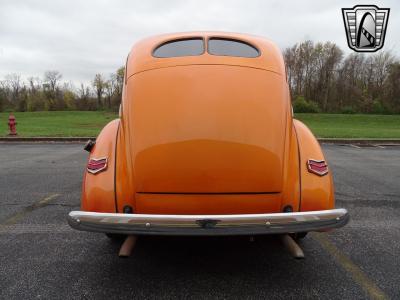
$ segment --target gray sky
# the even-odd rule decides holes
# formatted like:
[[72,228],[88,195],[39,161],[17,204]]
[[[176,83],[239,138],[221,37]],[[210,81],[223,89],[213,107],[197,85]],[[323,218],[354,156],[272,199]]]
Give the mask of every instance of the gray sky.
[[133,43],[143,37],[162,33],[199,30],[212,30],[248,33],[264,36],[276,42],[281,49],[307,39],[336,42],[347,54],[351,52],[347,45],[341,13],[341,8],[352,7],[357,4],[374,4],[380,7],[391,8],[384,50],[390,50],[399,57],[400,37],[400,1],[369,1],[365,2],[313,0],[303,1],[265,1],[250,0],[238,1],[232,0],[216,1],[144,0],[140,1],[126,0],[111,1],[97,0],[74,1],[70,0],[50,0],[34,1],[0,0],[0,81],[9,73],[19,73],[25,79],[30,76],[42,76],[45,70],[59,70],[63,75],[63,81],[82,82],[89,83],[97,72],[106,76],[124,64],[127,55]]

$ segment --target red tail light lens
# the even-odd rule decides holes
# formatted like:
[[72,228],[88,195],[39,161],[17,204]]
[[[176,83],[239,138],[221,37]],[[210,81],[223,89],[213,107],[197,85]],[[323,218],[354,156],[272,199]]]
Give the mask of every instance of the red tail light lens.
[[328,167],[325,161],[323,160],[317,160],[309,159],[307,162],[307,167],[309,172],[317,175],[322,176],[326,175],[328,172]]
[[107,166],[107,158],[103,157],[105,158],[91,158],[88,163],[87,167],[87,171],[90,173],[95,174],[100,172],[106,170]]

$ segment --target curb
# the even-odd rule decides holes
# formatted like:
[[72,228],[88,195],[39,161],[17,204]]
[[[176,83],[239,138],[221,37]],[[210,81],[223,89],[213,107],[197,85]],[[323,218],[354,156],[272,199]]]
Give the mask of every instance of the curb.
[[34,143],[38,142],[51,143],[86,143],[89,139],[94,140],[97,138],[93,137],[21,137],[15,136],[17,137],[0,137],[0,143],[4,143],[2,142],[9,143],[13,143],[17,142],[24,143]]
[[332,144],[353,145],[383,145],[381,146],[390,145],[400,145],[400,139],[356,139],[336,138],[317,138],[320,143],[328,144]]
[[[0,137],[0,143],[16,142],[27,143],[34,143],[38,142],[51,143],[86,143],[89,139],[96,140],[96,137],[20,137]],[[317,139],[320,143],[329,144],[341,144],[345,145],[349,144],[362,145],[400,145],[400,139],[357,139],[335,138],[319,138]]]

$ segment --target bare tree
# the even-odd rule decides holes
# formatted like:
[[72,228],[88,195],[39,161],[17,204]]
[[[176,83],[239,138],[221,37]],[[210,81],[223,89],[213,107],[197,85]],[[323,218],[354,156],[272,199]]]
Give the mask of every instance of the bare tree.
[[388,69],[388,74],[386,77],[384,85],[385,97],[385,101],[388,106],[391,107],[391,111],[395,113],[400,113],[400,62],[396,61],[391,64]]
[[330,97],[333,92],[334,86],[335,73],[339,68],[343,53],[334,43],[319,43],[315,44],[311,41],[306,41],[285,50],[284,55],[286,62],[288,78],[288,82],[291,89],[291,93],[293,97],[302,96],[318,103],[326,111]]
[[111,75],[115,78],[113,79],[115,82],[115,90],[118,96],[121,96],[122,94],[122,90],[124,83],[124,75],[125,69],[124,67],[120,67],[114,75]]
[[116,83],[112,75],[110,79],[106,81],[105,86],[105,93],[107,102],[107,106],[110,110],[111,106],[111,100],[113,95],[114,95],[116,87]]
[[121,101],[122,96],[122,92],[124,84],[124,75],[125,69],[124,67],[120,67],[116,72],[117,73],[113,73],[110,75],[109,86],[112,89],[108,92],[112,92],[112,96],[110,100],[111,100],[113,106],[114,104],[117,108],[118,107]]
[[31,76],[33,77],[28,77],[28,81],[31,95],[32,94],[34,94],[39,91],[42,85],[42,82],[40,78],[39,77],[35,77]]
[[375,70],[374,69],[375,79],[375,83],[378,89],[381,89],[386,78],[389,73],[389,68],[392,64],[394,62],[394,58],[392,54],[389,52],[378,52],[380,53],[374,55],[373,58],[373,62]]
[[21,77],[19,74],[13,73],[5,76],[6,81],[11,91],[11,102],[15,103],[18,101],[22,87]]
[[79,92],[79,97],[80,99],[84,99],[86,100],[90,98],[90,92],[89,87],[85,87],[85,85],[81,83],[80,90],[79,88],[78,94]]
[[48,84],[50,89],[53,93],[55,92],[59,82],[61,80],[62,76],[62,75],[59,71],[53,70],[51,71],[46,71],[44,75],[44,81]]
[[93,87],[94,87],[97,98],[98,108],[102,107],[102,97],[104,92],[106,88],[106,82],[103,78],[101,74],[96,74],[93,83]]

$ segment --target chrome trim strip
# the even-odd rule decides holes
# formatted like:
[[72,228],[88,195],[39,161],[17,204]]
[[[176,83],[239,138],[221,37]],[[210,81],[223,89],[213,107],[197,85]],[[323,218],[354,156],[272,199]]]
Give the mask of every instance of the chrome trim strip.
[[72,228],[85,231],[128,234],[147,235],[244,235],[267,234],[289,233],[315,231],[323,231],[344,226],[349,220],[349,215],[346,209],[334,209],[330,210],[286,213],[252,214],[228,215],[166,215],[144,214],[100,213],[95,212],[71,211],[68,216],[68,223]]

